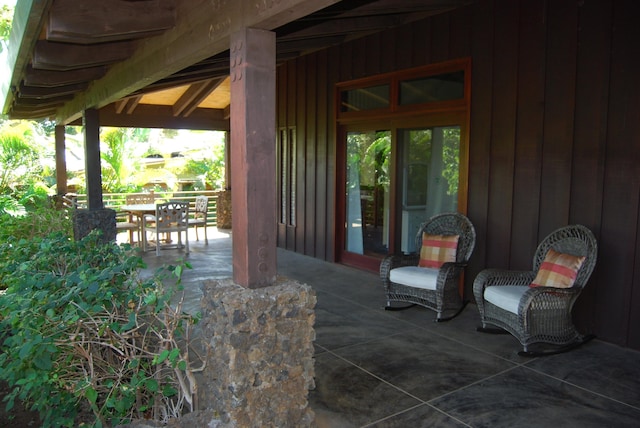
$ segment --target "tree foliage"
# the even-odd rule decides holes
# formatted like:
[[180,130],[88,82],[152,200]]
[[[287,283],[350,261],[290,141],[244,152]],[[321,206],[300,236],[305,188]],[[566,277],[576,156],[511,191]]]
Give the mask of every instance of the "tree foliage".
[[12,25],[13,13],[13,8],[11,8],[5,4],[0,7],[0,52],[4,51],[9,40]]
[[40,155],[38,148],[23,135],[13,132],[4,132],[0,134],[0,192],[5,194],[15,190],[16,186],[27,183],[34,178],[39,176],[41,169],[38,162]]

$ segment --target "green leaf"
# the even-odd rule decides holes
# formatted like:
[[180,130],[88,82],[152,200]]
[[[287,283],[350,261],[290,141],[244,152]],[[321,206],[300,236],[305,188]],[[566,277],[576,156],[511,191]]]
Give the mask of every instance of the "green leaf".
[[128,322],[127,324],[123,326],[121,331],[127,331],[131,329],[136,326],[136,314],[137,313],[134,312],[130,313],[128,318]]
[[147,379],[145,382],[145,386],[148,390],[152,392],[156,392],[159,390],[159,386],[158,382],[154,379]]
[[87,399],[91,404],[95,404],[97,399],[98,394],[96,390],[92,387],[88,387],[85,391],[85,396]]
[[176,389],[170,385],[164,385],[163,388],[162,392],[164,396],[169,397],[173,396],[174,395],[178,393],[177,389]]
[[177,348],[175,348],[171,350],[168,358],[172,365],[174,368],[177,361],[180,356],[180,350]]
[[49,370],[51,370],[52,366],[52,362],[50,356],[51,355],[46,354],[42,353],[44,354],[40,354],[34,358],[34,363],[37,368],[48,371]]
[[182,361],[179,361],[177,366],[179,370],[186,371],[187,367],[186,361],[184,360],[180,360]]
[[168,350],[164,349],[166,350],[160,351],[162,352],[153,359],[154,364],[160,364],[166,360],[169,355],[169,350]]

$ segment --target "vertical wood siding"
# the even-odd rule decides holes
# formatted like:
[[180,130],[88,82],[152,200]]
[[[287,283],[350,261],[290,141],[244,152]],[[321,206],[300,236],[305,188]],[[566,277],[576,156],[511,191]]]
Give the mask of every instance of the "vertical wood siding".
[[536,0],[484,0],[470,6],[345,44],[281,65],[278,70],[278,126],[296,127],[298,140],[297,223],[295,228],[280,228],[279,242],[282,247],[330,261],[335,259],[335,169],[336,140],[334,86],[337,82],[464,57],[471,57],[472,71],[468,214],[477,229],[478,239],[464,288],[469,298],[474,277],[485,267],[529,269],[536,244],[555,228],[571,223],[582,223],[593,230],[599,241],[599,257],[595,272],[573,311],[579,327],[612,342],[640,350],[640,82],[640,25],[640,3],[635,0]]

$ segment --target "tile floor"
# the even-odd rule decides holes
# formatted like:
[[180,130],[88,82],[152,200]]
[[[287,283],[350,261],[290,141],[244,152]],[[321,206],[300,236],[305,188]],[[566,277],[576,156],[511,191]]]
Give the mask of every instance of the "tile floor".
[[[278,249],[278,273],[311,285],[317,293],[316,322],[316,388],[310,392],[309,399],[318,427],[640,427],[640,353],[600,341],[596,339],[572,352],[541,358],[518,357],[519,343],[509,335],[492,335],[475,332],[480,320],[476,308],[471,303],[458,318],[446,323],[434,323],[434,312],[417,307],[401,312],[385,312],[382,287],[377,275]],[[231,239],[228,233],[210,228],[209,246],[190,237],[191,253],[187,258],[194,268],[186,271],[183,280],[187,291],[186,310],[197,310],[201,294],[199,284],[205,279],[231,277]],[[146,253],[145,258],[150,269],[184,256],[180,251],[168,250],[158,258],[152,253]]]

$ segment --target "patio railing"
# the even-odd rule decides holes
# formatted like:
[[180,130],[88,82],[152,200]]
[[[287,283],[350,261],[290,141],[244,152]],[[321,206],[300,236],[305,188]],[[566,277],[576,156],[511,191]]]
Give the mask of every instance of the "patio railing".
[[[209,196],[207,223],[208,226],[216,226],[217,222],[217,202],[216,191],[206,190],[208,191],[198,191],[154,192],[156,200],[163,201],[189,201],[191,210],[195,209],[195,200],[196,196],[203,195]],[[117,214],[121,214],[121,206],[126,204],[126,196],[131,193],[103,193],[103,203],[105,208],[110,208],[115,210]],[[78,207],[87,207],[87,194],[74,195],[74,198]]]

